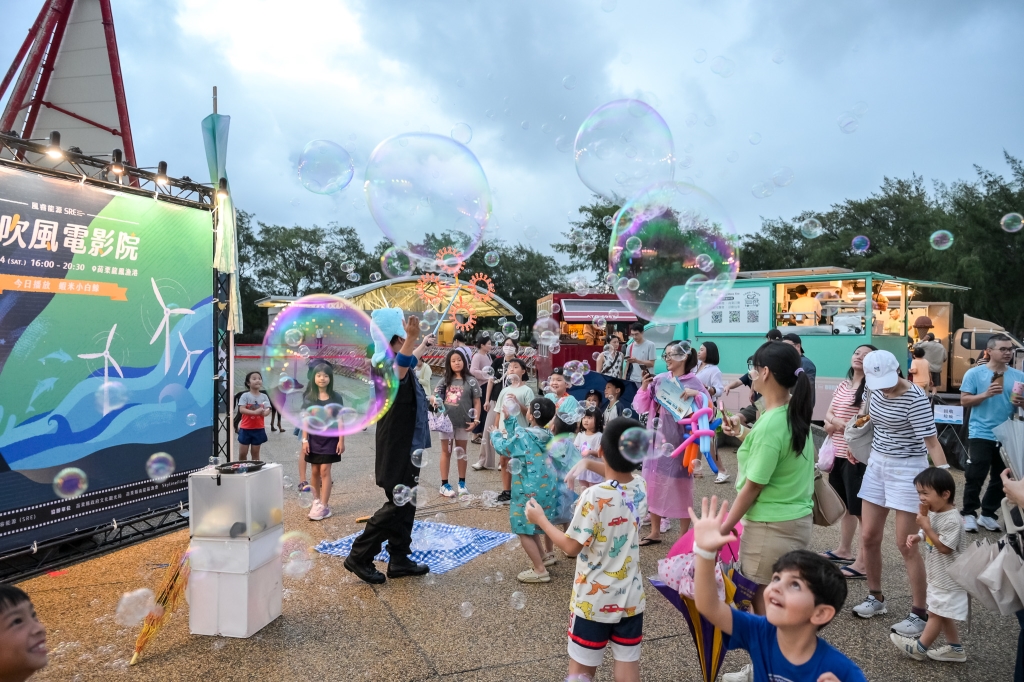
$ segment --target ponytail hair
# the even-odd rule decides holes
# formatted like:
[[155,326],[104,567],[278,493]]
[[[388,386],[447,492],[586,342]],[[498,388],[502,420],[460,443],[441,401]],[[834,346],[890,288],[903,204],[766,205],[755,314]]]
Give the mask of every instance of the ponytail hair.
[[813,388],[803,369],[800,355],[796,348],[786,343],[766,342],[754,353],[753,360],[754,368],[767,367],[777,383],[790,390],[792,395],[787,408],[787,417],[792,439],[792,448],[798,455],[802,453],[810,433],[810,425],[813,411],[812,396]]

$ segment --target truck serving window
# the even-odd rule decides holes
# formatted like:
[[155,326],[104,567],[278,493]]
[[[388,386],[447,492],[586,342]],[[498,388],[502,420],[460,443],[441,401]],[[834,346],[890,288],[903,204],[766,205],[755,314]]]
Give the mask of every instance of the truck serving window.
[[785,327],[801,327],[795,332],[803,334],[844,335],[863,335],[865,331],[865,280],[847,280],[777,283],[775,289],[775,326],[781,329]]

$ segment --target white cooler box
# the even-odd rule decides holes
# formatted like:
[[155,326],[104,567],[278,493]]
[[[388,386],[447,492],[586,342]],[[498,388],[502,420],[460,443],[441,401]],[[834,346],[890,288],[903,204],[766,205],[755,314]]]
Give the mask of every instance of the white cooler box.
[[189,624],[191,633],[199,635],[217,635],[241,638],[250,637],[278,617],[282,609],[282,565],[279,557],[275,557],[250,573],[234,573],[192,570],[188,586],[188,598],[190,606]]
[[214,537],[235,538],[256,536],[268,529],[281,524],[283,516],[283,476],[281,464],[271,462],[258,471],[248,473],[220,474],[211,466],[189,475],[190,533],[193,537]]

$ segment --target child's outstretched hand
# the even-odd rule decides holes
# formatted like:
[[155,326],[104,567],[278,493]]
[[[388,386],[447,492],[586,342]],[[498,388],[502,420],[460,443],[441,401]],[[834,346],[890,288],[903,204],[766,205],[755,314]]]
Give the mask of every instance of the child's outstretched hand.
[[906,544],[907,548],[913,548],[915,544],[917,544],[921,539],[918,534],[912,534],[907,536]]
[[825,672],[818,677],[816,682],[841,682],[835,674],[831,672]]
[[691,506],[690,511],[690,519],[698,519],[693,523],[694,537],[694,545],[703,550],[713,552],[738,539],[732,531],[727,535],[722,533],[721,529],[728,516],[728,501],[723,501],[719,508],[717,496],[712,496],[710,501],[705,497],[702,501],[702,511],[699,519]]
[[528,521],[532,524],[536,524],[545,518],[544,510],[541,506],[534,498],[530,498],[527,502],[525,508],[525,515]]

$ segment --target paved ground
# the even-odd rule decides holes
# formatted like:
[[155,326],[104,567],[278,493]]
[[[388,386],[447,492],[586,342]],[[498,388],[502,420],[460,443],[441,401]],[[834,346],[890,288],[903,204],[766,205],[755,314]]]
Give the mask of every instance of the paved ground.
[[[60,650],[38,680],[336,680],[563,680],[566,671],[565,630],[573,562],[563,559],[552,570],[554,579],[549,585],[518,585],[513,576],[527,564],[521,549],[496,549],[443,576],[396,580],[378,588],[365,585],[343,570],[342,559],[320,556],[304,580],[285,579],[283,616],[248,641],[189,635],[186,606],[154,640],[140,666],[124,670],[139,628],[122,628],[113,622],[113,611],[122,592],[156,584],[171,549],[188,543],[187,532],[179,532],[71,567],[62,575],[40,577],[23,583],[48,628],[50,650]],[[847,607],[822,635],[853,658],[872,680],[1011,680],[1018,627],[1016,619],[976,610],[970,633],[963,638],[970,658],[967,664],[918,663],[902,657],[887,640],[888,627],[909,610],[909,588],[892,541],[886,544],[884,567],[890,615],[867,622],[854,618]],[[320,524],[307,521],[293,491],[286,493],[285,530],[301,529],[315,540],[340,538],[361,528],[353,520],[378,508],[383,496],[373,484],[373,430],[351,437],[343,464],[335,466],[334,517]],[[643,680],[699,680],[699,674],[690,633],[681,615],[653,590],[649,595],[641,669]],[[453,502],[444,508],[448,522],[499,530],[508,529],[507,509],[461,508]],[[295,478],[296,438],[274,433],[262,458],[283,463],[287,474]],[[643,550],[641,565],[645,576],[656,575],[656,564],[679,533],[677,529],[668,535],[669,543]],[[470,472],[469,484],[473,493],[500,488],[498,472]],[[838,529],[814,528],[815,549],[830,549],[838,538]],[[730,486],[717,486],[705,478],[697,480],[696,495],[735,494]],[[433,493],[440,481],[435,456],[424,470],[422,484]],[[848,608],[867,594],[863,582],[851,582]],[[736,670],[746,661],[744,652],[729,652],[724,670]],[[527,594],[527,606],[519,612],[508,604],[514,590]],[[463,619],[458,606],[467,600],[474,605],[473,616]],[[499,570],[506,576],[502,583],[484,583]],[[729,471],[736,471],[733,452],[724,453]],[[430,506],[442,499],[430,495]]]

